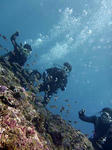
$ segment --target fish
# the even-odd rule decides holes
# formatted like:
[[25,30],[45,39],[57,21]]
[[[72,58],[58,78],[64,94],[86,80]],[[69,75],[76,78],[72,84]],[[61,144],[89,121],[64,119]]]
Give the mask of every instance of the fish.
[[0,35],[4,40],[8,40],[7,37],[1,34]]
[[75,121],[74,120],[74,124],[77,124],[79,122]]
[[29,67],[30,65],[31,64],[27,64],[25,65]]
[[64,111],[65,109],[63,105],[60,110],[60,113]]
[[54,99],[55,102],[58,98],[58,96],[55,96]]
[[9,40],[5,37],[7,36],[2,35],[2,38],[5,40]]
[[66,102],[69,102],[69,100],[67,99],[63,100]]
[[69,113],[70,111],[71,110],[66,110],[66,113]]
[[68,104],[66,105],[69,107],[72,105]]
[[54,108],[57,109],[58,108],[57,105],[50,105],[50,108]]

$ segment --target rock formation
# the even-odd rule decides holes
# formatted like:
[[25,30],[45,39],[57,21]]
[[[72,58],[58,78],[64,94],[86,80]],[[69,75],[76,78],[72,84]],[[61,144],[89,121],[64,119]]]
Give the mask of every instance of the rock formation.
[[38,88],[34,87],[32,82],[28,79],[29,74],[30,73],[26,70],[22,68],[17,64],[16,63],[12,65],[7,61],[5,60],[0,62],[0,150],[94,150],[90,142],[84,134],[83,134],[79,131],[75,129],[69,124],[64,121],[59,115],[55,115],[50,112],[45,108],[43,106],[40,101],[40,99],[38,102],[38,96],[34,94],[38,92]]

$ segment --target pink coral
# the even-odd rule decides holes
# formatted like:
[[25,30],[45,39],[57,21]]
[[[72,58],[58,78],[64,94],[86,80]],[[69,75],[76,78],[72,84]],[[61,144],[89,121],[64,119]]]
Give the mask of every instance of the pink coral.
[[[34,126],[28,126],[24,121],[26,120],[22,121],[22,116],[21,116],[16,113],[16,115],[11,115],[16,112],[11,110],[15,110],[12,108],[10,109],[9,110],[9,114],[2,117],[2,122],[0,122],[1,124],[0,141],[0,146],[3,147],[1,146],[5,145],[9,147],[9,149],[15,150],[13,149],[20,150],[26,149],[37,150],[46,150],[44,149],[44,145],[43,141],[36,131]],[[21,120],[19,123],[17,118],[18,116]],[[3,131],[2,133],[2,129],[4,129]]]
[[5,92],[8,88],[6,86],[0,85],[0,92]]

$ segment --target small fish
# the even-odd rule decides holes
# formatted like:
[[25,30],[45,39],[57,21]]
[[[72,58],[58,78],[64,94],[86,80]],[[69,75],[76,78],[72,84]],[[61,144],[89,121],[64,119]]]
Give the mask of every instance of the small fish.
[[66,113],[69,113],[71,111],[67,110],[66,109]]
[[62,106],[60,110],[60,113],[64,111],[66,109]]
[[58,98],[58,96],[55,96],[54,99],[55,102]]
[[5,40],[9,40],[5,37],[7,36],[2,35],[2,38]]
[[69,100],[67,99],[63,100],[66,102],[69,102]]
[[54,108],[57,109],[58,108],[57,105],[50,105],[50,108]]
[[74,124],[77,124],[79,122],[75,121],[74,120]]
[[27,64],[25,65],[29,67],[31,65]]
[[66,105],[69,107],[72,105],[68,104]]
[[73,121],[69,120],[67,121],[70,123]]
[[6,38],[7,37],[1,34],[0,35],[4,40],[9,40]]

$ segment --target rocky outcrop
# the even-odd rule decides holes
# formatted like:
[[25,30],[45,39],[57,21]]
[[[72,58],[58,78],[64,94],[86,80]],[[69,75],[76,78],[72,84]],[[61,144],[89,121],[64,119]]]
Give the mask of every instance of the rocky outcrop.
[[[59,115],[54,115],[45,108],[44,108],[39,99],[39,98],[34,94],[38,92],[38,88],[33,87],[33,84],[31,80],[29,82],[28,74],[29,76],[28,72],[16,64],[11,65],[9,62],[5,61],[1,61],[0,64],[0,150],[94,150],[90,142],[84,134],[83,134],[79,131],[71,127],[70,124],[66,123]],[[23,87],[24,85],[25,89]]]

